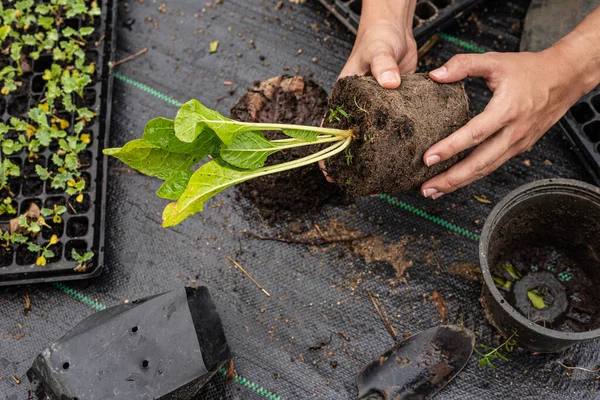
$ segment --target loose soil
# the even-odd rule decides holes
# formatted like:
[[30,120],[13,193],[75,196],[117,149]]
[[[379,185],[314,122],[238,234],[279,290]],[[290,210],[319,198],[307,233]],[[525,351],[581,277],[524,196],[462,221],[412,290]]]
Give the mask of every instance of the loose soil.
[[[246,122],[273,122],[319,126],[327,110],[327,94],[320,85],[309,79],[301,77],[293,77],[282,75],[257,83],[231,108],[231,118]],[[261,215],[268,220],[277,220],[313,211],[330,200],[341,201],[343,197],[339,188],[326,182],[317,164],[285,172],[258,178],[238,186],[241,194],[251,200],[257,207]],[[318,150],[317,146],[307,146],[279,152],[269,157],[265,165],[278,164],[307,156]],[[280,132],[266,131],[264,136],[271,140],[285,138]]]
[[462,83],[450,84],[439,84],[433,81],[425,74],[411,74],[402,76],[402,83],[397,90],[382,89],[372,77],[353,76],[340,79],[334,86],[329,102],[329,109],[340,107],[350,115],[349,120],[338,114],[338,119],[326,120],[324,126],[346,129],[354,128],[356,137],[348,151],[337,155],[327,162],[327,172],[346,193],[352,196],[399,192],[419,188],[422,183],[444,171],[459,160],[459,155],[428,168],[424,163],[423,155],[433,144],[446,137],[468,122],[468,99]]

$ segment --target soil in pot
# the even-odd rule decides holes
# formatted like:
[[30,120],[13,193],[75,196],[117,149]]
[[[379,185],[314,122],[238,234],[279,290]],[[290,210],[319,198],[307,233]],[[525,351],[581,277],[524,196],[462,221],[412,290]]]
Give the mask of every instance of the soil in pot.
[[491,272],[497,287],[510,305],[531,321],[546,328],[566,332],[583,332],[596,329],[600,326],[600,294],[586,267],[591,266],[588,256],[593,257],[592,248],[572,246],[563,248],[555,246],[535,245],[524,243],[515,247],[503,262],[496,263],[491,266]]
[[423,155],[432,145],[451,134],[468,122],[468,99],[462,83],[450,84],[439,84],[433,81],[425,74],[411,74],[402,76],[402,83],[397,90],[382,89],[372,77],[353,76],[340,79],[334,86],[328,107],[333,110],[340,109],[344,111],[327,117],[324,126],[345,129],[354,128],[356,137],[347,150],[328,161],[326,167],[328,175],[350,195],[355,196],[406,191],[419,188],[422,183],[444,171],[459,160],[459,155],[428,168],[423,161]]
[[568,187],[573,193],[564,194],[565,189],[557,184],[558,189],[552,186],[551,179],[545,188],[541,183],[535,195],[515,202],[498,223],[489,241],[488,260],[489,271],[496,287],[506,302],[529,320],[543,327],[562,332],[586,332],[600,328],[600,292],[598,288],[600,281],[600,229],[597,222],[600,217],[600,207]]
[[[308,78],[284,76],[275,77],[262,82],[258,82],[231,108],[231,118],[246,122],[273,122],[319,126],[327,111],[327,95],[321,86]],[[263,217],[269,220],[282,219],[287,216],[302,214],[318,208],[325,203],[333,200],[341,203],[343,197],[340,189],[325,180],[317,164],[293,170],[266,176],[238,185],[240,193],[254,203]],[[314,145],[290,149],[274,154],[267,160],[266,165],[278,164],[307,156],[315,151]],[[267,132],[264,132],[266,139],[279,139],[286,137],[279,132]]]

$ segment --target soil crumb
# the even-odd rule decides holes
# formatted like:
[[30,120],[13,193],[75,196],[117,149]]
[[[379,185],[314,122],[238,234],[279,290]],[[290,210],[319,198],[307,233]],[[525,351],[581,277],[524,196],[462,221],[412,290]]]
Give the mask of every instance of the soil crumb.
[[433,81],[425,74],[409,74],[403,76],[401,86],[397,90],[382,89],[373,77],[352,76],[340,79],[334,86],[329,102],[330,110],[343,109],[348,118],[339,112],[326,118],[324,126],[353,130],[356,137],[348,149],[327,162],[327,173],[351,196],[363,196],[372,194],[401,192],[419,188],[422,183],[444,171],[459,160],[460,155],[427,168],[423,161],[423,155],[431,146],[460,128],[468,122],[468,99],[462,84],[439,84]]
[[481,275],[479,267],[477,265],[468,263],[459,263],[451,266],[447,271],[450,274],[462,277],[472,281],[479,281]]
[[379,261],[388,263],[394,268],[397,278],[401,278],[407,268],[413,265],[413,261],[406,258],[404,247],[410,242],[408,237],[403,238],[397,243],[385,243],[381,237],[377,236],[367,238],[358,240],[352,243],[354,254],[362,256],[368,264],[375,261]]
[[[327,111],[327,94],[321,86],[307,77],[281,75],[256,84],[231,108],[231,118],[246,122],[273,122],[319,126]],[[262,217],[270,221],[286,220],[316,210],[325,203],[331,201],[342,203],[344,198],[340,189],[326,181],[317,164],[255,179],[238,186],[240,193],[256,205]],[[271,155],[265,165],[277,164],[307,156],[316,150],[314,145],[287,150]],[[280,131],[264,131],[266,139],[276,139],[287,138]]]

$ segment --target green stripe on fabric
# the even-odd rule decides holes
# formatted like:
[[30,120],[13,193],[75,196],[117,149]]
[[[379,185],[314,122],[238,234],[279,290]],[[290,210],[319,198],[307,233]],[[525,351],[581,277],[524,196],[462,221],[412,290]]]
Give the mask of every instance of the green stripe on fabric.
[[478,53],[485,53],[488,52],[484,49],[477,46],[473,44],[462,40],[454,36],[444,33],[440,33],[440,38],[447,41],[455,44],[467,50]]
[[85,304],[98,311],[104,311],[107,307],[103,304],[97,301],[92,299],[76,290],[69,287],[64,284],[57,282],[53,282],[52,285],[57,289],[75,299]]
[[[239,375],[236,374],[235,381],[248,389],[253,391],[259,394],[269,400],[281,400],[281,397],[254,383]],[[226,373],[225,368],[221,368],[218,372],[225,377]]]
[[448,221],[430,214],[418,208],[397,199],[389,195],[382,194],[377,197],[386,201],[391,204],[395,205],[404,210],[412,213],[418,216],[428,220],[449,230],[455,232],[473,240],[480,240],[480,235],[466,229],[458,226]]
[[170,104],[178,107],[184,104],[142,83],[137,81],[115,72],[113,75],[115,78],[127,83],[154,96]]

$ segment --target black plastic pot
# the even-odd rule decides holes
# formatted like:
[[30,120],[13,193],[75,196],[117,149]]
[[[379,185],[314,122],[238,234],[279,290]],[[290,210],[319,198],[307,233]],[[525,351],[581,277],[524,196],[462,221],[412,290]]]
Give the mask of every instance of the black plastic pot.
[[[524,185],[512,192],[497,204],[486,221],[480,240],[480,261],[484,280],[482,302],[487,319],[506,337],[512,337],[522,347],[531,351],[548,353],[562,351],[579,342],[600,337],[600,239],[600,188],[579,181],[560,179],[547,179]],[[536,307],[527,295],[531,291],[541,294],[544,302],[543,308]],[[510,282],[508,290],[496,281]]]

